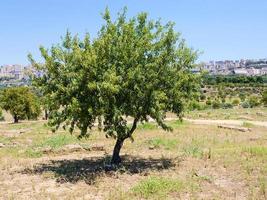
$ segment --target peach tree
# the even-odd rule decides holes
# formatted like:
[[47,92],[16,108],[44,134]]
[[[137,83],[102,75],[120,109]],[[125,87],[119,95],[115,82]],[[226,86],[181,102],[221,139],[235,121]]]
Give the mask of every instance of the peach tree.
[[45,63],[39,64],[29,55],[30,61],[35,68],[44,74],[40,77],[35,79],[36,86],[40,89],[47,99],[47,106],[50,112],[49,117],[49,124],[57,129],[62,126],[72,132],[76,127],[81,130],[79,137],[88,136],[93,126],[97,126],[108,136],[116,139],[111,164],[117,164],[121,162],[120,151],[126,138],[133,140],[133,134],[139,123],[147,121],[151,118],[161,127],[165,130],[172,130],[164,122],[167,112],[172,112],[181,117],[187,103],[193,98],[198,88],[198,77],[190,72],[195,65],[197,57],[197,52],[186,46],[185,41],[180,38],[180,34],[175,32],[173,23],[163,24],[159,21],[149,20],[146,13],[141,13],[132,18],[127,18],[125,10],[118,15],[116,20],[112,20],[108,9],[103,13],[104,24],[95,38],[91,41],[88,33],[82,40],[77,36],[73,36],[68,32],[60,44],[53,46],[49,49],[39,48]]

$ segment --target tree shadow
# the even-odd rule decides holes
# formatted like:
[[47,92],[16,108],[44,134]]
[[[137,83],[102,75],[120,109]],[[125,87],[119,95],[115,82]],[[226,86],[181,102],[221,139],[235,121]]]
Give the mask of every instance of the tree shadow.
[[79,181],[83,181],[88,184],[94,184],[97,178],[105,176],[114,176],[125,173],[130,174],[141,174],[145,175],[151,170],[161,171],[162,170],[171,168],[176,165],[178,160],[166,159],[168,158],[152,159],[153,158],[146,159],[138,157],[127,156],[123,156],[123,163],[117,167],[113,168],[108,167],[107,163],[109,163],[110,157],[95,157],[88,159],[57,160],[53,160],[48,163],[42,163],[37,165],[32,168],[27,168],[20,172],[26,174],[41,174],[45,173],[50,172],[54,173],[57,183],[65,183],[67,182],[72,183],[76,183]]

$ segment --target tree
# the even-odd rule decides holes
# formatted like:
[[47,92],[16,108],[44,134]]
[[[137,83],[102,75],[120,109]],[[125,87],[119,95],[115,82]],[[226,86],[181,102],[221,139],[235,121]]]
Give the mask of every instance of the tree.
[[18,123],[20,121],[18,120],[29,119],[37,119],[41,111],[38,99],[35,94],[31,92],[29,88],[25,87],[16,87],[12,88],[8,88],[3,91],[0,98],[1,106],[3,109],[10,112],[14,119],[14,123]]
[[[64,128],[68,126],[71,133],[76,126],[81,130],[80,137],[89,135],[88,131],[98,122],[98,127],[105,132],[106,136],[117,138],[111,161],[113,165],[121,162],[120,151],[125,139],[129,138],[133,141],[133,134],[138,124],[152,118],[165,130],[172,130],[164,122],[167,110],[176,113],[180,118],[186,105],[198,90],[198,77],[190,72],[197,57],[197,53],[186,46],[185,42],[173,29],[174,23],[162,25],[160,21],[148,20],[147,13],[141,13],[137,17],[126,19],[126,10],[119,14],[116,20],[112,22],[108,8],[103,15],[105,23],[94,40],[90,42],[88,33],[82,41],[76,36],[72,37],[68,31],[61,44],[54,46],[49,50],[41,47],[40,51],[45,61],[44,65],[37,64],[29,55],[32,65],[45,74],[41,77],[36,79],[36,83],[46,95],[50,112],[49,119],[49,124],[57,129],[62,123]],[[131,116],[132,121],[126,119]]]

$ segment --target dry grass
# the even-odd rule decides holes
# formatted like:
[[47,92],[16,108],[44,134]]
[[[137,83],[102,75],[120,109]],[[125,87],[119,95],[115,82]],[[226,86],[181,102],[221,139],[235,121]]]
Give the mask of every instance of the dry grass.
[[[0,199],[115,199],[224,199],[267,199],[267,128],[253,126],[251,132],[242,132],[219,129],[215,126],[204,125],[182,124],[178,122],[169,122],[175,128],[173,132],[165,132],[153,124],[141,125],[134,135],[135,142],[126,141],[122,150],[123,164],[115,171],[109,171],[105,167],[109,160],[115,140],[105,138],[104,134],[94,131],[89,139],[80,141],[61,130],[54,135],[48,128],[44,126],[44,122],[31,122],[33,123],[7,124],[0,124],[0,143],[5,144],[5,148],[0,148]],[[83,151],[48,154],[41,152],[40,148],[50,147],[54,149],[60,149],[69,144],[77,144],[77,143],[89,146],[93,144],[103,145],[106,151]]]
[[267,107],[257,107],[255,108],[244,108],[224,109],[211,109],[199,111],[195,111],[189,112],[186,115],[187,118],[198,119],[224,119],[240,120],[255,121],[267,121]]

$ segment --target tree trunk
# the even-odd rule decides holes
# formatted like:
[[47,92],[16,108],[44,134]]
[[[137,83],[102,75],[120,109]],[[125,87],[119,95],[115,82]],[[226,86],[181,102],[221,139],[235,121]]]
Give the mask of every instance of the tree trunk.
[[45,110],[45,120],[49,119],[48,118],[48,112],[46,108]]
[[18,123],[19,120],[17,115],[14,115],[14,123]]
[[118,165],[120,162],[121,164],[121,159],[119,153],[120,155],[120,151],[123,145],[124,139],[120,139],[118,138],[115,145],[113,152],[112,158],[111,160],[111,164]]

